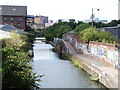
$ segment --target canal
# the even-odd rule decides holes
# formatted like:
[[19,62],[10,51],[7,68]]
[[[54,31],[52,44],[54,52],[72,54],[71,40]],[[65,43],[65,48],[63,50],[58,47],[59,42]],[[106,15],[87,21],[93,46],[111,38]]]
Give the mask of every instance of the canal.
[[37,43],[39,44],[34,44],[33,51],[34,49],[34,56],[32,65],[33,67],[34,72],[35,72],[39,75],[44,74],[46,75],[41,78],[42,80],[43,81],[39,82],[41,88],[104,88],[104,86],[97,82],[93,81],[91,81],[89,77],[90,77],[86,72],[81,69],[78,68],[74,66],[72,62],[68,60],[64,60],[60,59],[59,58],[57,54],[58,53],[53,52],[52,49],[53,47],[49,44],[41,44]]

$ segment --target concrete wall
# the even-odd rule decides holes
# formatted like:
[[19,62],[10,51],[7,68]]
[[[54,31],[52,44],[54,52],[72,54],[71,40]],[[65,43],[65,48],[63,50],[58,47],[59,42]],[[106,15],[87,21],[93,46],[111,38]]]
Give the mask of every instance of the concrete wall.
[[120,59],[118,54],[119,54],[118,50],[119,49],[114,46],[115,45],[102,44],[104,43],[90,42],[89,45],[78,38],[79,36],[76,34],[65,34],[63,37],[63,39],[69,42],[78,52],[89,55],[100,60],[109,64],[113,66],[114,67],[115,67],[119,68],[120,66],[120,64],[118,60]]
[[90,55],[92,55],[94,57],[99,58],[99,59],[104,61],[110,64],[114,67],[116,67],[116,66],[118,63],[117,64],[118,60],[118,49],[116,48],[114,47],[116,46],[103,44],[101,43],[91,42],[89,46],[90,50]]

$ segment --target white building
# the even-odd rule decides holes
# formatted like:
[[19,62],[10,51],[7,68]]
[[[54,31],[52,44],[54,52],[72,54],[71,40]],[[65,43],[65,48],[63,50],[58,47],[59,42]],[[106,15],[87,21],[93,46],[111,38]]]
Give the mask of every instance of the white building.
[[45,28],[50,27],[48,26],[53,26],[55,23],[51,20],[49,20],[48,23],[45,23]]
[[75,19],[58,19],[58,22],[75,22]]

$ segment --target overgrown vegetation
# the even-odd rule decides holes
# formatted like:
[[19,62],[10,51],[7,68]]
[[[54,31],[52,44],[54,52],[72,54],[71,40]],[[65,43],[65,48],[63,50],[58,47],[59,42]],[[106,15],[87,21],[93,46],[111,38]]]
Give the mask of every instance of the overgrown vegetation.
[[[118,25],[119,23],[120,25],[120,20],[110,20],[112,21],[107,23],[97,22],[93,22],[93,24],[96,28],[109,27],[113,27]],[[89,23],[90,25],[92,24],[90,23]]]
[[25,89],[30,90],[38,87],[40,85],[36,84],[36,81],[40,81],[40,76],[37,76],[34,72],[33,74],[32,67],[30,64],[30,60],[31,61],[30,57],[28,57],[28,52],[26,51],[28,51],[30,47],[27,45],[29,45],[28,40],[28,38],[24,35],[21,36],[17,34],[14,34],[11,36],[12,38],[3,39],[2,50],[2,58],[3,56],[2,61],[2,83],[3,87],[1,88],[9,90],[10,89]]
[[[44,30],[43,30],[42,34],[46,37],[47,40],[52,41],[53,39],[59,37],[57,38],[61,38],[63,34],[69,32],[76,33],[83,32],[81,31],[86,32],[83,36],[85,36],[81,38],[84,38],[84,40],[86,35],[92,38],[89,38],[92,40],[93,39],[97,41],[101,41],[106,42],[113,43],[115,39],[113,37],[109,37],[112,35],[108,34],[108,32],[102,32],[97,30],[97,32],[92,31],[94,32],[91,33],[93,36],[89,36],[88,34],[90,34],[89,30],[90,30],[91,23],[85,23],[81,21],[77,22],[79,23],[71,22],[59,22],[55,24],[54,25],[49,27]],[[107,23],[98,22],[94,22],[94,27],[98,28],[105,27],[109,27],[118,26],[116,25],[120,24],[120,20],[116,21],[118,20],[112,20],[111,22]],[[85,29],[87,29],[88,27],[88,33]],[[96,34],[98,35],[94,35],[92,33]],[[86,31],[84,31],[82,30],[84,30]],[[98,34],[99,33],[101,34]],[[103,36],[105,37],[102,37]],[[96,38],[93,38],[94,37]]]
[[80,38],[86,42],[94,41],[98,42],[109,43],[114,44],[116,40],[117,39],[108,32],[106,31],[101,31],[94,27],[90,27],[88,28],[87,28],[84,30],[80,32],[79,33]]
[[45,29],[43,33],[45,34],[43,35],[47,38],[45,39],[52,41],[53,39],[59,37],[57,38],[61,38],[63,34],[68,32],[74,29],[75,28],[75,24],[77,23],[71,22],[67,23],[69,22],[60,22],[55,24],[54,25],[49,27]]
[[85,23],[79,25],[75,28],[75,32],[79,32],[91,26],[89,25],[91,24]]
[[93,75],[92,76],[91,74],[90,79],[94,81],[99,81],[99,75],[97,74]]

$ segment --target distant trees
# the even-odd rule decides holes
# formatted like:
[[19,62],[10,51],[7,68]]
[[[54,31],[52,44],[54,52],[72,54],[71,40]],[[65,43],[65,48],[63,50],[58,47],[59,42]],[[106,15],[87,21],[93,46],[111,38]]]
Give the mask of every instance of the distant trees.
[[[111,22],[107,23],[98,22],[94,22],[93,24],[96,28],[109,27],[118,26],[116,25],[120,24],[120,20],[112,20]],[[90,24],[91,24],[91,23],[90,22]]]
[[81,23],[80,25],[79,23],[77,27],[76,25],[75,32],[79,32],[91,26],[89,25],[91,24],[85,23]]
[[71,23],[65,22],[61,22],[54,24],[54,25],[47,28],[43,31],[44,35],[45,36],[47,40],[52,40],[55,38],[53,37],[57,37],[61,38],[63,34],[68,32],[72,30],[72,28],[76,27],[75,26],[75,23],[69,22]]
[[[85,32],[87,30],[84,29],[87,29],[88,29],[89,33],[87,31],[85,34],[85,37],[87,34],[89,38],[90,36],[89,36],[91,29],[91,23],[85,23],[81,21],[78,21],[78,23],[72,22],[61,22],[57,23],[52,26],[49,27],[44,30],[43,29],[43,33],[47,40],[53,40],[54,37],[58,37],[61,38],[63,34],[68,32],[71,31],[74,33],[76,33],[83,32],[81,31]],[[120,20],[112,20],[111,22],[107,23],[98,22],[94,22],[94,26],[93,30],[96,28],[94,27],[99,28],[104,27],[108,27],[117,26],[120,22]],[[102,34],[104,35],[102,36],[99,35],[99,37],[97,36],[96,36],[96,40],[99,40],[97,39],[98,37],[100,42],[100,38],[107,37],[106,34],[107,36],[107,31],[106,33],[104,32],[99,32],[101,31],[97,32],[93,32],[90,34],[94,34],[95,33],[97,35],[99,34],[96,33]],[[109,39],[107,38],[103,38],[107,40]],[[91,36],[93,37],[95,37],[95,35]],[[113,38],[112,36],[111,41]],[[108,37],[110,35],[109,33]],[[84,30],[85,30],[85,31],[82,31]],[[97,31],[99,30],[95,30]],[[83,33],[81,33],[83,34],[85,33]]]

